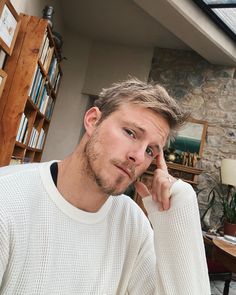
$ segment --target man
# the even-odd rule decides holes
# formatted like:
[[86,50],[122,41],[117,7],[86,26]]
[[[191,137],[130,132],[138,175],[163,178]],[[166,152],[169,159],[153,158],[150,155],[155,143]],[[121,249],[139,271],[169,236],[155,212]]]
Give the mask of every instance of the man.
[[[178,127],[182,124],[186,117],[177,104],[161,86],[155,86],[132,79],[103,90],[94,107],[87,111],[84,118],[85,134],[73,153],[61,162],[23,165],[19,167],[2,168],[0,172],[0,264],[1,294],[113,294],[206,295],[210,294],[209,284],[196,198],[191,186],[169,176],[163,155],[163,149],[167,140]],[[135,183],[136,189],[142,197],[154,230],[154,236],[149,222],[141,210],[129,197],[121,195],[131,183]],[[136,180],[146,170],[156,157],[157,168],[154,174],[152,189],[150,193],[145,185]]]

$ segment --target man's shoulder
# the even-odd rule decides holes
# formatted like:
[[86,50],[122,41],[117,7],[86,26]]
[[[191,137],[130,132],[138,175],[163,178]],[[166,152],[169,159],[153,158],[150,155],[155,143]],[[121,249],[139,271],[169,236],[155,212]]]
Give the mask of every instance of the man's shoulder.
[[28,170],[37,168],[40,164],[38,163],[32,163],[28,164],[12,165],[1,167],[0,168],[0,178],[5,177],[3,176],[13,175],[19,172],[27,171]]
[[27,190],[32,188],[32,184],[36,187],[38,185],[36,184],[40,182],[40,170],[44,169],[44,165],[46,167],[49,162],[47,163],[34,163],[26,164],[14,165],[3,167],[0,168],[0,198],[3,198],[3,196],[8,195],[14,195],[22,193],[27,193]]
[[0,180],[6,176],[14,176],[20,173],[20,174],[25,173],[37,171],[42,167],[51,166],[49,165],[55,161],[50,161],[50,162],[32,163],[22,164],[16,165],[12,165],[1,167],[0,168]]
[[40,169],[44,167],[48,163],[34,163],[30,164],[25,164],[8,166],[0,168],[0,212],[4,212],[9,215],[13,216],[15,211],[20,211],[17,209],[21,208],[21,211],[27,210],[28,205],[40,199],[39,196],[41,196],[43,189],[40,174],[41,173]]

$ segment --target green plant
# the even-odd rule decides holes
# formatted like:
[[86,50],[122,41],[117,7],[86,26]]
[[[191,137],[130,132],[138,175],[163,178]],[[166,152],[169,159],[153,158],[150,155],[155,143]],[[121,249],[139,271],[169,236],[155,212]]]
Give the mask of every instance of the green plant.
[[[206,192],[207,198],[208,203],[204,211],[201,216],[201,220],[204,228],[205,226],[205,219],[208,215],[212,216],[213,208],[214,209],[218,207],[222,209],[219,215],[213,215],[214,216],[209,218],[213,218],[215,223],[215,228],[220,226],[220,224],[222,225],[224,221],[231,223],[236,223],[236,192],[232,191],[233,187],[229,187],[223,184],[215,177],[211,175],[206,173],[205,176],[209,178],[209,179],[213,184],[210,190],[206,187],[198,191],[197,194],[199,194],[202,192]],[[218,222],[215,221],[218,220]]]
[[236,224],[236,192],[235,192],[228,198],[224,198],[222,201],[223,210],[223,214],[224,220],[228,221],[227,222]]

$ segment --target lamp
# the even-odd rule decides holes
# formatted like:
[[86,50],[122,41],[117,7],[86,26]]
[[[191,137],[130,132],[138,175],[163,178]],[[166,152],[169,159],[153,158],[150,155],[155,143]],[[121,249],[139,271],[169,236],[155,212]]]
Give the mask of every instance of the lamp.
[[228,185],[232,186],[236,186],[236,159],[223,159],[221,163],[221,179],[222,183]]

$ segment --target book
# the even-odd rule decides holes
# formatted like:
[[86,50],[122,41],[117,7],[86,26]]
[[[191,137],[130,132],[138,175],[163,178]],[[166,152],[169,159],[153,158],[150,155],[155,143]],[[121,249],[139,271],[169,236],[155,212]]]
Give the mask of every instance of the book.
[[23,123],[24,123],[25,115],[23,112],[22,114],[18,130],[16,138],[16,141],[20,142],[20,137],[22,129]]

